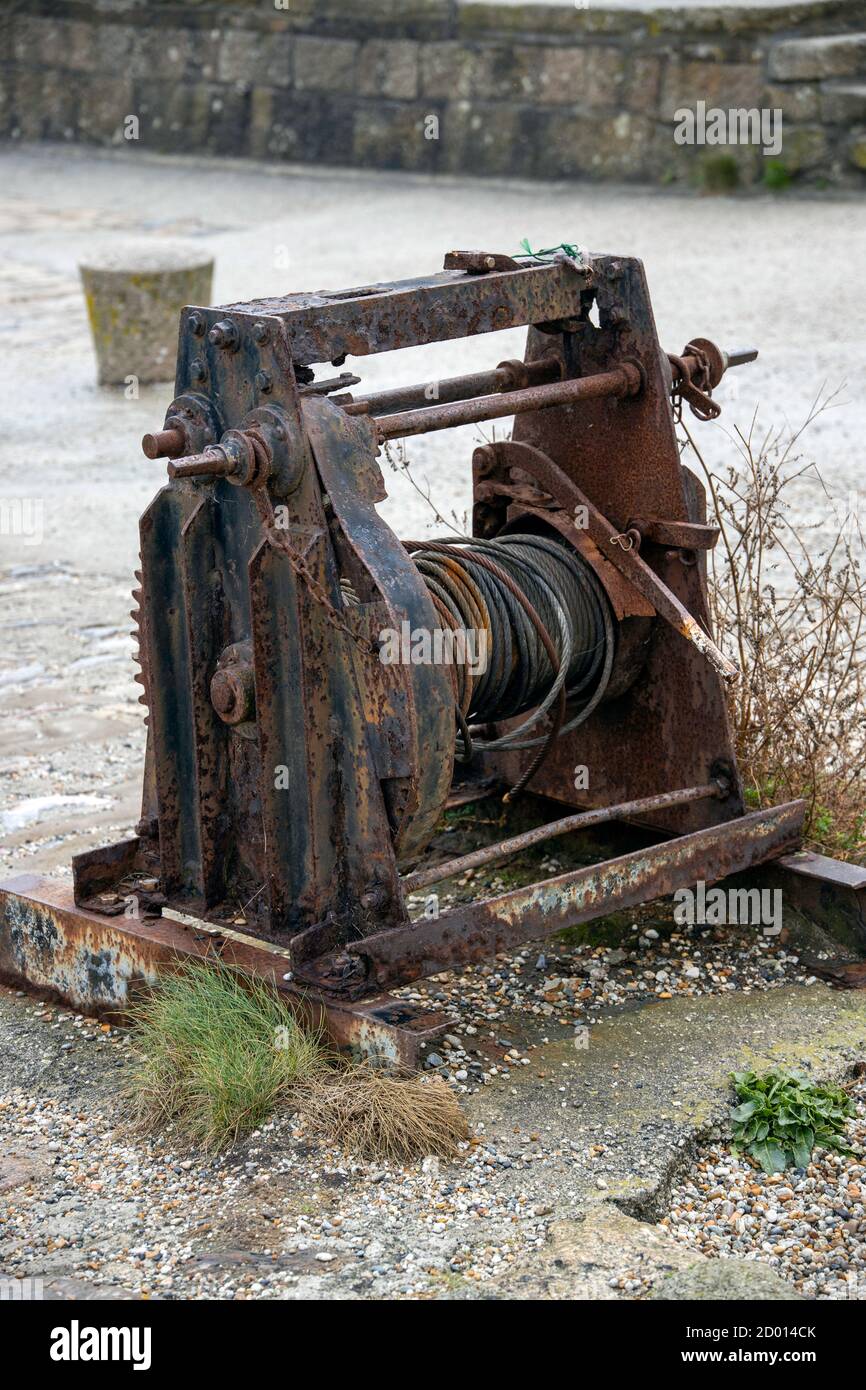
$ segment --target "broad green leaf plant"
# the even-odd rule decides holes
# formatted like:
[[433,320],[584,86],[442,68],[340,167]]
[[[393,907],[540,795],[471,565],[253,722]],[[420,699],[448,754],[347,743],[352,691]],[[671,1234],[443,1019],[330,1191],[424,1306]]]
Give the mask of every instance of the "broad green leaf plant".
[[733,1147],[736,1152],[745,1151],[755,1158],[766,1173],[777,1173],[788,1167],[803,1168],[808,1166],[814,1148],[821,1147],[848,1154],[853,1152],[844,1137],[848,1120],[856,1111],[851,1099],[841,1087],[832,1084],[818,1085],[799,1073],[775,1069],[760,1075],[752,1071],[732,1072],[732,1080],[739,1104],[729,1112],[733,1127]]

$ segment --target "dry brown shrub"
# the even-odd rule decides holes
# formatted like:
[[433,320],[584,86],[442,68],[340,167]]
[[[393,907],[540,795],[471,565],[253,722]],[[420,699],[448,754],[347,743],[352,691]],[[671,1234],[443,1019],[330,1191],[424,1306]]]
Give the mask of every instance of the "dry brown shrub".
[[314,1078],[302,1088],[301,1111],[315,1132],[349,1153],[403,1163],[427,1154],[453,1158],[461,1142],[469,1138],[469,1125],[455,1095],[443,1080],[414,1074],[400,1075],[386,1070],[358,1064]]
[[[733,431],[740,462],[723,473],[710,470],[687,428],[688,441],[701,466],[722,535],[713,554],[710,581],[711,612],[718,643],[739,664],[742,674],[731,690],[730,707],[740,764],[750,803],[759,807],[801,797],[808,801],[807,841],[812,846],[852,860],[866,856],[866,583],[862,526],[856,508],[841,515],[815,466],[796,451],[804,431],[836,401],[836,394],[816,399],[803,426],[792,434],[777,430],[758,437],[754,417],[748,433]],[[797,480],[809,472],[820,484],[827,502],[819,521],[804,521],[793,506]],[[835,515],[829,534],[820,523]]]

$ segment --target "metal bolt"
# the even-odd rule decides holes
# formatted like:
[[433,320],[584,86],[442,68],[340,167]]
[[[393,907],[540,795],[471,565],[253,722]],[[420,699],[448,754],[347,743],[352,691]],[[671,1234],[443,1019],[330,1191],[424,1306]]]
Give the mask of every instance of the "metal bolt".
[[150,459],[155,459],[163,457],[178,457],[183,454],[186,446],[186,439],[183,430],[175,427],[152,433],[146,434],[142,440],[142,449],[146,457]]
[[273,379],[270,373],[264,370],[261,370],[256,373],[255,380],[255,384],[257,388],[261,393],[266,394],[272,391],[273,387]]
[[260,345],[267,343],[270,337],[270,326],[264,323],[258,322],[253,325],[252,334],[255,342]]
[[479,480],[490,476],[496,466],[496,452],[487,444],[474,449],[472,461],[477,473]]
[[192,334],[197,337],[203,336],[205,329],[205,322],[201,315],[197,313],[192,313],[188,320],[188,326]]
[[206,366],[203,360],[199,358],[194,358],[190,365],[190,373],[193,380],[200,381],[205,381],[207,373]]
[[368,911],[373,912],[382,911],[388,904],[390,897],[389,889],[383,884],[377,883],[371,883],[361,896],[360,901],[363,908]]
[[225,320],[213,325],[208,334],[208,339],[210,343],[217,347],[232,351],[236,350],[239,345],[239,335],[237,327],[231,320]]
[[217,669],[212,679],[210,689],[211,698],[214,708],[224,722],[231,724],[237,724],[251,717],[254,706],[254,675],[250,666],[232,666]]

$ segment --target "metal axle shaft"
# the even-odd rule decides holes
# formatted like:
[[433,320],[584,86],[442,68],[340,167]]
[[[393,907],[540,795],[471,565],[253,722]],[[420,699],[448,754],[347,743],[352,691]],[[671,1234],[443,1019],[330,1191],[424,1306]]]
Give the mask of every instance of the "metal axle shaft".
[[499,418],[606,396],[625,397],[638,394],[642,381],[640,369],[634,363],[625,363],[613,371],[506,392],[494,397],[470,399],[382,417],[376,423],[378,437],[383,441]]
[[578,813],[532,829],[498,843],[486,846],[468,854],[416,872],[400,879],[405,893],[414,892],[433,883],[504,858],[555,837],[615,820],[623,820],[709,798],[725,796],[728,785],[720,780],[708,784]]
[[[545,383],[562,377],[562,365],[559,359],[551,356],[530,363],[514,360],[500,363],[495,369],[431,382],[419,383],[371,394],[347,403],[344,408],[348,415],[378,415],[393,413],[427,405],[454,402]],[[435,394],[431,401],[430,388],[435,386]]]

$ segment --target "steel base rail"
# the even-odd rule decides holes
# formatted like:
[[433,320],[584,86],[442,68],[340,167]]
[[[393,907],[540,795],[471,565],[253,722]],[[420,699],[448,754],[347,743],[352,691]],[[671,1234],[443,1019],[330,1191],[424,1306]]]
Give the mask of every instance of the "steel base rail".
[[288,951],[210,922],[163,916],[107,916],[74,904],[71,886],[34,875],[20,875],[0,884],[0,981],[115,1023],[126,1021],[137,994],[188,960],[218,960],[270,985],[303,1022],[321,1029],[335,1046],[404,1067],[417,1067],[423,1053],[449,1026],[445,1016],[383,991],[454,968],[624,908],[634,907],[701,880],[743,882],[771,882],[783,889],[786,905],[814,914],[814,902],[801,900],[804,883],[820,901],[822,924],[831,931],[839,914],[852,926],[853,943],[866,944],[866,871],[798,850],[806,803],[794,802],[670,840],[478,903],[352,944],[348,950],[365,977],[359,997],[339,997],[292,971]]
[[0,978],[5,984],[69,1006],[81,1012],[118,1023],[127,1022],[133,1001],[162,975],[192,960],[214,960],[234,966],[242,975],[269,984],[306,1025],[322,1032],[335,1047],[410,1069],[418,1065],[421,1045],[430,1043],[448,1027],[445,1016],[390,997],[373,995],[360,1001],[326,999],[294,983],[288,951],[203,921],[182,922],[170,917],[109,917],[74,904],[71,885],[35,875],[19,875],[0,884]]
[[363,962],[369,987],[390,988],[476,961],[621,909],[634,907],[700,881],[712,883],[799,847],[807,803],[796,801],[676,838],[651,847],[519,889],[490,900],[480,902],[349,944],[348,953]]

